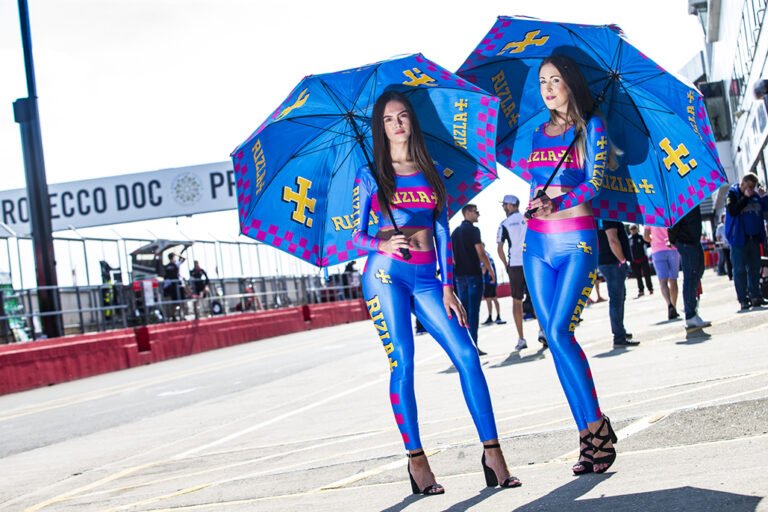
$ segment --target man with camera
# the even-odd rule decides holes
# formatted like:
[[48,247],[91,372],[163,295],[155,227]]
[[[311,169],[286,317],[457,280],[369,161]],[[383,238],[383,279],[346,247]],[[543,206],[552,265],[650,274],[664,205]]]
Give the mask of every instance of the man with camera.
[[764,219],[764,212],[768,211],[768,195],[759,184],[757,174],[746,173],[740,183],[732,185],[729,189],[726,201],[725,229],[727,241],[730,246],[735,288],[742,311],[766,305],[760,290],[759,278],[761,264],[760,247],[766,243],[766,233]]

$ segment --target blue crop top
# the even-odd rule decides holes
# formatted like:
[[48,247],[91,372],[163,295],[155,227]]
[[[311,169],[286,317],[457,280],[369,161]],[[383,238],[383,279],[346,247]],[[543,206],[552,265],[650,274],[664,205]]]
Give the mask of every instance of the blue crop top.
[[[555,211],[570,208],[591,200],[599,194],[608,161],[609,144],[604,122],[600,116],[594,116],[587,122],[585,147],[586,153],[583,165],[579,165],[576,155],[576,147],[572,148],[550,185],[573,188],[568,192],[551,200]],[[535,196],[536,189],[543,187],[557,164],[573,140],[575,131],[573,126],[562,135],[550,136],[545,133],[546,122],[535,130],[532,140],[532,150],[528,160],[528,170],[531,174],[531,199]]]
[[[420,171],[412,175],[402,176],[396,174],[395,185],[395,194],[390,206],[395,222],[400,229],[410,228],[415,229],[432,229],[435,237],[437,256],[440,268],[441,283],[445,286],[453,286],[453,259],[447,215],[447,208],[443,207],[438,218],[434,221],[434,212],[436,205],[436,195],[424,176]],[[378,250],[381,240],[368,234],[371,209],[374,214],[374,224],[378,227],[377,231],[393,227],[392,222],[386,215],[382,215],[377,192],[378,186],[368,167],[364,166],[357,171],[353,193],[353,243],[358,247],[368,251]]]

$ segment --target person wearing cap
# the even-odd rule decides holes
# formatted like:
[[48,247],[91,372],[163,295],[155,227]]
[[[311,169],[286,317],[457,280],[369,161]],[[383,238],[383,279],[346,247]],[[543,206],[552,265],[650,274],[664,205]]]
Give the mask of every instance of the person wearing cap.
[[[523,331],[523,301],[526,285],[523,270],[523,252],[526,229],[525,219],[519,211],[520,200],[517,196],[509,194],[503,197],[502,206],[507,216],[500,224],[497,233],[497,252],[507,271],[510,281],[510,290],[513,303],[513,317],[518,335],[518,340],[515,350],[521,350],[528,347]],[[539,341],[545,344],[546,339],[540,330]],[[505,243],[509,245],[506,251],[504,247]]]

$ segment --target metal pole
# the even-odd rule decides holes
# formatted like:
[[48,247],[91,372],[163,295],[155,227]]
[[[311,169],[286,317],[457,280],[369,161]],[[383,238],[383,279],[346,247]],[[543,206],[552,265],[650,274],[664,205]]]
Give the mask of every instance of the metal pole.
[[[28,94],[28,98],[17,99],[13,104],[15,121],[21,125],[21,134],[32,235],[34,249],[40,311],[44,313],[55,313],[57,284],[48,188],[45,172],[31,41],[28,7],[26,0],[18,0]],[[58,337],[63,334],[60,315],[47,315],[41,317],[44,332],[49,338]]]

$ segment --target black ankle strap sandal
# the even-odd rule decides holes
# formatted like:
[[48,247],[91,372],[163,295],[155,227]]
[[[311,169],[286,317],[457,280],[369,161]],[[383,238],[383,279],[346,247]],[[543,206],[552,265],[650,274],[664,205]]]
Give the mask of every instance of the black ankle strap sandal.
[[[486,462],[485,452],[484,452],[481,459],[481,464],[483,468],[485,478],[487,487],[494,487],[498,486],[502,488],[511,488],[520,487],[523,483],[516,477],[511,475],[502,482],[500,483],[494,470],[487,465]],[[488,449],[495,449],[500,448],[500,444],[495,443],[493,444],[483,445],[484,451]]]
[[[572,470],[574,475],[578,476],[590,473],[592,473],[594,469],[594,456],[593,437],[592,433],[588,432],[584,436],[580,437],[580,446],[579,459],[577,463],[573,465]],[[576,468],[581,465],[581,470]],[[581,445],[585,445],[582,448]]]
[[[594,465],[599,465],[606,464],[608,465],[600,470],[595,469],[594,473],[603,473],[609,469],[616,459],[617,455],[615,447],[606,447],[609,441],[616,445],[618,439],[607,416],[603,416],[602,421],[596,433],[593,434],[593,444],[595,452],[603,452],[607,454],[599,457],[595,456],[593,460]],[[608,432],[605,436],[601,434],[603,427],[607,427]],[[598,440],[599,444],[594,442]]]
[[[440,484],[432,484],[420,490],[410,470],[410,461],[408,464],[408,472],[413,494],[419,494],[428,496],[444,494],[445,490]],[[406,454],[409,459],[425,456],[425,452],[422,450],[414,453],[408,453]]]

